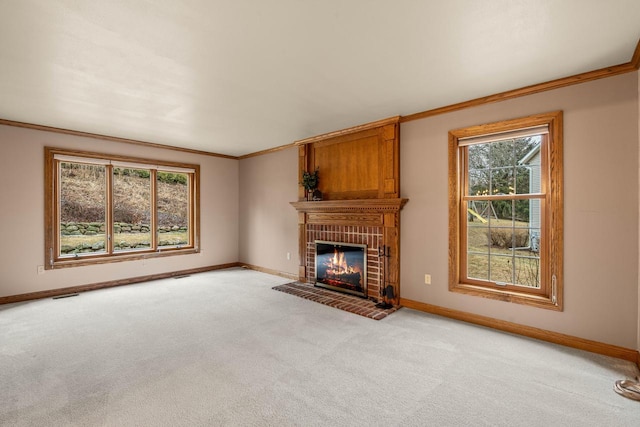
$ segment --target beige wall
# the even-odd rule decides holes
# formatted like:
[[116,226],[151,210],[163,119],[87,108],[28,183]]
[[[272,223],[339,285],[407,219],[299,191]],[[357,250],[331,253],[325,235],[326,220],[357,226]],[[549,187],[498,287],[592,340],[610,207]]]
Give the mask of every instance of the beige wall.
[[[638,73],[624,75],[406,123],[401,126],[401,162],[402,196],[411,199],[402,211],[401,260],[401,297],[409,299],[629,348],[638,348]],[[564,110],[565,249],[564,254],[565,283],[564,288],[565,310],[557,312],[448,292],[447,132],[452,129],[524,116],[553,110]],[[432,274],[432,285],[424,285],[424,273]]]
[[[298,255],[297,212],[289,203],[298,199],[298,149],[294,147],[263,155],[240,160],[240,262],[294,275],[298,275]],[[288,260],[287,253],[291,254]]]
[[[640,304],[638,268],[639,218],[639,153],[638,72],[401,124],[401,156],[402,196],[411,199],[402,212],[401,251],[401,297],[409,299],[629,348],[638,348],[640,341],[638,308]],[[563,109],[565,122],[565,310],[557,312],[448,292],[447,134],[450,129]],[[297,273],[297,233],[295,212],[288,202],[297,199],[297,150],[293,148],[240,161],[240,261],[293,274]],[[432,285],[424,285],[424,273],[432,274]],[[293,259],[286,261],[286,252],[291,252]]]
[[[638,250],[639,234],[639,80],[637,72],[406,123],[401,126],[401,156],[402,196],[411,199],[402,212],[402,260],[401,297],[629,348],[640,348]],[[0,245],[0,296],[4,296],[238,261],[295,275],[298,268],[297,214],[289,203],[297,199],[297,149],[291,148],[238,161],[4,126],[0,126],[0,178],[3,204],[0,213],[0,237],[13,243],[14,250]],[[447,133],[450,129],[562,109],[565,117],[565,311],[556,312],[448,292],[447,282],[448,224],[447,197]],[[24,231],[24,225],[43,222],[43,147],[47,145],[201,164],[202,254],[56,270],[37,275],[37,266],[43,264],[43,229]],[[432,285],[423,285],[424,273],[432,274]]]
[[[238,162],[233,160],[128,144],[119,143],[8,126],[0,126],[0,198],[2,202],[0,210],[0,235],[3,242],[11,242],[11,245],[0,244],[0,296],[13,295],[175,271],[234,262],[238,261]],[[81,267],[55,269],[37,275],[37,265],[44,265],[44,146],[50,146],[125,155],[162,160],[178,161],[199,164],[201,168],[201,253],[197,254],[158,258],[144,261],[131,261]],[[43,224],[34,229],[33,224]]]

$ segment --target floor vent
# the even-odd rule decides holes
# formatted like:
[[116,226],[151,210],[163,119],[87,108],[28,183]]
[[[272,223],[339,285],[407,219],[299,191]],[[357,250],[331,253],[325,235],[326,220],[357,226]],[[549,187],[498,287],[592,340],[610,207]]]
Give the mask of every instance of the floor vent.
[[72,293],[70,294],[66,294],[53,297],[52,299],[59,299],[73,297],[80,295],[77,293]]

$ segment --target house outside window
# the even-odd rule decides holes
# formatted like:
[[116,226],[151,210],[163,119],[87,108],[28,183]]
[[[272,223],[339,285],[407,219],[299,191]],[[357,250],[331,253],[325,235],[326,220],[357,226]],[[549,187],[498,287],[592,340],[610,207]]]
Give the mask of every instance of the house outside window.
[[562,310],[562,113],[556,112],[455,130],[449,133],[449,176],[450,242],[449,286],[452,291],[558,310]]

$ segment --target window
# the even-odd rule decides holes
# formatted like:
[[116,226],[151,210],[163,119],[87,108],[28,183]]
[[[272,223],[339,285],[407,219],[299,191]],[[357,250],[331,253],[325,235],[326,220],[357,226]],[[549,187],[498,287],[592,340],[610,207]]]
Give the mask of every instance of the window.
[[169,162],[159,162],[133,158],[63,150],[46,147],[45,152],[46,202],[46,268],[64,267],[198,252],[199,232],[199,166]]
[[449,244],[450,248],[449,287],[452,291],[562,311],[562,112],[555,112],[512,120],[470,127],[449,132]]

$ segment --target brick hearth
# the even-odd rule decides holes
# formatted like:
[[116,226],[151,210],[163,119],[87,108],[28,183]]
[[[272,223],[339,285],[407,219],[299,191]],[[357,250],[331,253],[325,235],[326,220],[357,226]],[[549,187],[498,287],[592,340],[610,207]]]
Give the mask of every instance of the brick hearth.
[[318,288],[310,284],[297,282],[285,284],[273,287],[273,289],[336,308],[352,313],[376,320],[381,320],[398,309],[398,307],[393,307],[389,309],[381,309],[376,307],[374,302],[355,296],[339,293],[330,290]]

